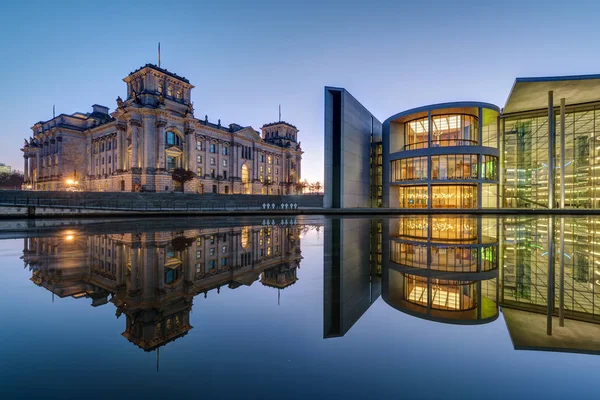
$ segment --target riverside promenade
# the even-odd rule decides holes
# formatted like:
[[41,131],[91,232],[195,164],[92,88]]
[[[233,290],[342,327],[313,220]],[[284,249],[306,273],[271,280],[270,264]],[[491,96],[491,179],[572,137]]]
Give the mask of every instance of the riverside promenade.
[[0,218],[7,219],[40,218],[119,217],[210,216],[312,215],[324,215],[352,217],[369,216],[378,216],[443,214],[500,215],[527,216],[537,215],[590,216],[600,216],[600,210],[582,208],[572,209],[551,209],[543,208],[515,209],[511,208],[470,210],[460,209],[444,209],[360,208],[330,209],[323,207],[323,195],[236,195],[210,194],[158,193],[104,192],[62,192],[0,191]]
[[210,215],[229,215],[233,214],[252,215],[269,213],[288,214],[296,214],[308,210],[323,210],[323,195],[234,195],[212,194],[155,193],[107,192],[59,192],[27,191],[0,191],[0,218],[13,218],[113,216]]

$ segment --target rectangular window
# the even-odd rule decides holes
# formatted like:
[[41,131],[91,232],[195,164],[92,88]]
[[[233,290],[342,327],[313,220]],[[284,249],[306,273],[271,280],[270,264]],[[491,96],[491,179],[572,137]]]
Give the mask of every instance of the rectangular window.
[[264,166],[260,166],[260,171],[261,173],[264,172]]
[[217,193],[217,187],[216,185],[212,185],[212,193]]
[[260,175],[259,180],[260,178],[260,182],[264,182],[264,178],[263,175]]
[[223,171],[223,178],[226,179],[227,179],[227,171]]
[[210,169],[210,174],[212,179],[215,179],[216,175],[215,177],[215,169],[210,168],[212,169]]
[[110,165],[111,161],[111,156],[109,156],[108,158],[108,162]]
[[202,167],[197,167],[197,175],[201,177],[202,175]]
[[227,257],[223,257],[221,260],[221,266],[227,266]]
[[215,254],[215,248],[210,248],[209,250],[209,254],[212,256],[216,255]]
[[197,155],[197,163],[202,163],[202,155]]
[[210,159],[210,165],[214,165],[216,164],[215,159],[216,158],[212,157]]
[[209,270],[214,270],[215,268],[215,260],[209,260]]
[[264,154],[261,154],[260,157],[260,162],[264,162],[265,160]]
[[111,150],[111,141],[108,141],[107,144],[107,150]]
[[225,194],[229,194],[229,186],[225,186],[224,191]]
[[202,151],[203,149],[203,142],[201,141],[197,141],[196,148],[198,150]]
[[224,146],[222,148],[222,154],[224,155],[228,155],[228,147]]
[[222,162],[223,166],[226,167],[227,167],[227,159],[223,159]]
[[216,153],[216,145],[212,143],[210,145],[210,153]]
[[268,156],[268,164],[272,164],[272,157],[270,156]]

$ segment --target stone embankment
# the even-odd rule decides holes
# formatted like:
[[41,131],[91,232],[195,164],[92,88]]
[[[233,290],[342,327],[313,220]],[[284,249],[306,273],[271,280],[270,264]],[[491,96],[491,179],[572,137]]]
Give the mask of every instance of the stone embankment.
[[300,213],[304,210],[323,209],[323,195],[232,195],[210,194],[156,193],[72,192],[0,191],[0,217],[44,217],[113,216],[126,215],[130,216],[155,215],[218,215],[229,214]]

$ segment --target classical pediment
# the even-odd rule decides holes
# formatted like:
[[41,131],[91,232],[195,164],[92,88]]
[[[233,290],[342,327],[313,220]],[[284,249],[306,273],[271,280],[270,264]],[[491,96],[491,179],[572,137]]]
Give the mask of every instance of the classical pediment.
[[238,136],[251,140],[260,140],[261,138],[259,134],[251,127],[246,127],[234,133],[236,134],[234,135]]
[[176,146],[173,146],[166,148],[165,151],[168,155],[173,156],[179,156],[183,155],[183,151],[178,147]]

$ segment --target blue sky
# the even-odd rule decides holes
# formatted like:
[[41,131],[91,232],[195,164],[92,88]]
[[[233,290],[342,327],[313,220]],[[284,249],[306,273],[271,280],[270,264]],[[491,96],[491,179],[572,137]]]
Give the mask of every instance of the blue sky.
[[157,43],[161,42],[162,66],[189,79],[196,86],[192,95],[197,116],[208,114],[210,120],[258,127],[276,120],[280,103],[283,119],[298,126],[304,151],[303,175],[310,180],[323,180],[323,87],[327,85],[345,87],[382,121],[392,114],[416,106],[447,101],[478,100],[503,106],[515,77],[600,73],[600,53],[598,49],[600,3],[591,1],[434,1],[260,1],[128,1],[78,2],[58,1],[11,1],[0,14],[1,87],[0,116],[2,120],[0,160],[22,170],[21,144],[35,122],[51,118],[54,103],[58,114],[89,110],[96,103],[115,108],[115,97],[126,95],[122,78],[145,63],[156,63]]

